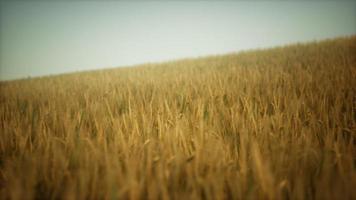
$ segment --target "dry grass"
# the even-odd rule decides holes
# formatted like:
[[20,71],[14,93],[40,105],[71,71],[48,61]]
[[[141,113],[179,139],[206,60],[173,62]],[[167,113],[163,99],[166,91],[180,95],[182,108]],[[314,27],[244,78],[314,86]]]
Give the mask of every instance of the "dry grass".
[[192,59],[128,68],[89,72],[0,83],[0,199],[223,199],[356,199],[356,139],[355,135],[356,101],[356,36],[314,43],[294,45],[285,47],[197,59]]

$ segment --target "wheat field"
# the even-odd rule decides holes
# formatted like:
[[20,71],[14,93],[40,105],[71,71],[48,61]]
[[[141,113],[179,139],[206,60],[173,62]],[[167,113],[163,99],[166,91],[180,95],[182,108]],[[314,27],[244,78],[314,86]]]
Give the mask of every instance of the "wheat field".
[[204,199],[356,199],[356,58],[356,36],[342,38],[215,56],[120,68],[10,81],[0,83],[0,199]]

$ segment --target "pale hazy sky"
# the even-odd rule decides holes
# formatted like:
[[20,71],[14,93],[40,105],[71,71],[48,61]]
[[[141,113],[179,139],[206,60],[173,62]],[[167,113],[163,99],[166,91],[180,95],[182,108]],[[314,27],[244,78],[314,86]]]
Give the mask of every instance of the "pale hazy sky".
[[296,2],[274,1],[235,2],[231,1],[216,2],[210,1],[181,2],[165,1],[141,2],[105,1],[47,2],[43,1],[33,2],[0,2],[0,76],[1,80],[85,70],[120,66],[182,58],[233,52],[245,49],[268,47],[277,45],[350,35],[356,34],[356,1],[304,1]]

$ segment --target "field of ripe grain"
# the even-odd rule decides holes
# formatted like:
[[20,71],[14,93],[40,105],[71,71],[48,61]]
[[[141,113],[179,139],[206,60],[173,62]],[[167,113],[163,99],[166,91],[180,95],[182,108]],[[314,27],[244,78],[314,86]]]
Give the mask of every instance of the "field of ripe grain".
[[0,83],[0,199],[211,199],[356,199],[356,36],[339,39],[224,55],[123,68],[21,80]]

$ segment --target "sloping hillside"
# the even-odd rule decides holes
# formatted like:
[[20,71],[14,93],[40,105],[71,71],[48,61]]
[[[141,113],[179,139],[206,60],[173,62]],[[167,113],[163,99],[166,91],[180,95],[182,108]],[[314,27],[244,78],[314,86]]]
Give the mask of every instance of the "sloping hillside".
[[356,199],[356,180],[355,159],[356,151],[356,107],[356,36],[339,39],[224,55],[131,67],[6,82],[0,83],[0,199],[170,199]]

